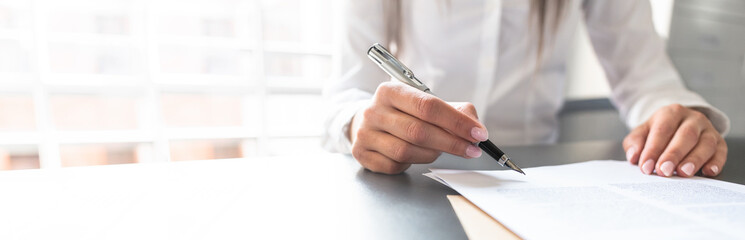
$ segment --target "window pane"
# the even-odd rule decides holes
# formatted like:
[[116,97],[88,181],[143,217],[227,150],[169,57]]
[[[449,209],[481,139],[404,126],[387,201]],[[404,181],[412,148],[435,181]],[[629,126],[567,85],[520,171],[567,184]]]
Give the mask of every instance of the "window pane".
[[138,107],[137,98],[133,96],[125,96],[86,94],[56,94],[49,97],[49,101],[55,127],[59,130],[110,130],[133,129],[137,128],[138,124]]
[[155,11],[157,15],[157,30],[161,33],[174,35],[197,36],[209,36],[232,37],[236,35],[236,27],[238,24],[236,21],[236,15],[246,14],[246,12],[242,12],[250,1],[224,0],[208,0],[186,1],[172,0],[170,1],[158,1],[155,5]]
[[[23,153],[0,145],[0,167],[6,169],[39,168],[39,145],[49,146],[52,154],[59,146],[63,166],[77,166],[139,162],[156,156],[155,152],[169,151],[175,160],[228,158],[293,152],[280,145],[297,144],[293,149],[317,150],[317,140],[322,131],[322,106],[317,91],[331,73],[332,2],[328,0],[167,0],[145,1],[119,0],[84,0],[56,1],[0,0],[0,88],[0,133],[4,133],[4,142],[30,145],[33,149]],[[166,137],[170,144],[156,145],[165,147],[154,152],[152,143]],[[113,90],[110,84],[123,87]]]
[[0,130],[34,130],[36,123],[33,99],[31,95],[21,94],[2,94],[0,97],[0,119]]
[[13,40],[4,39],[0,39],[0,72],[27,72],[29,69],[29,63],[28,48],[24,47],[19,41]]
[[4,147],[0,147],[0,170],[8,170],[31,169],[36,169],[40,168],[40,164],[39,159],[38,150],[36,146],[6,146]]
[[272,84],[284,85],[297,84],[296,83],[321,86],[324,79],[329,78],[331,67],[331,61],[330,56],[299,54],[275,53],[266,53],[265,69],[267,76]]
[[197,160],[218,159],[235,158],[239,158],[243,156],[241,148],[241,140],[235,139],[219,139],[217,140],[179,140],[170,142],[170,153],[172,161]]
[[161,16],[158,21],[160,33],[165,34],[187,36],[208,36],[229,37],[233,37],[236,35],[234,19],[229,17],[216,17],[182,16]]
[[313,43],[330,43],[333,35],[332,32],[333,25],[332,20],[333,15],[332,10],[332,2],[324,0],[308,1],[290,0],[262,0],[264,12],[264,40],[278,42]]
[[259,154],[258,143],[256,139],[244,139],[242,142],[242,150],[241,154],[243,158],[244,157],[256,156]]
[[163,93],[161,99],[163,118],[166,125],[172,127],[188,127],[211,126],[240,126],[242,122],[242,104],[240,95],[219,95],[192,93]]
[[132,26],[128,14],[138,9],[138,2],[129,0],[69,0],[67,1],[42,1],[37,4],[43,4],[44,7],[33,9],[37,11],[43,11],[46,21],[46,30],[53,32],[70,32],[93,33],[120,34],[125,34],[130,32]]
[[250,59],[248,54],[243,54],[240,50],[228,49],[188,47],[172,46],[162,45],[160,48],[160,62],[161,72],[166,73],[208,74],[225,75],[243,75],[247,73],[247,68]]
[[133,74],[135,69],[134,61],[136,52],[134,48],[128,47],[100,46],[91,46],[75,44],[58,43],[54,43],[49,45],[50,68],[52,72],[59,73],[73,73],[96,74],[111,74],[124,75]]
[[16,18],[18,17],[15,12],[14,9],[9,6],[5,6],[0,3],[0,29],[7,28],[12,28],[16,27]]
[[308,42],[324,44],[332,44],[334,34],[333,32],[334,28],[333,18],[334,14],[332,11],[333,8],[328,6],[333,6],[332,0],[318,0],[316,1],[303,1],[303,7],[304,11],[303,20],[304,25],[303,30],[303,37],[305,42]]
[[264,30],[264,40],[273,41],[287,41],[300,42],[302,39],[302,26],[303,28],[302,18],[299,0],[263,0],[264,18],[265,23]]
[[322,101],[321,96],[308,94],[279,94],[268,96],[266,108],[266,125],[270,136],[317,136],[321,134],[322,130],[323,117]]
[[47,17],[48,21],[48,30],[56,32],[91,33],[110,34],[129,34],[131,31],[131,26],[129,18],[125,15],[121,13],[104,14],[84,13],[64,13],[52,13]]
[[102,165],[114,164],[135,163],[140,162],[151,155],[152,150],[149,144],[141,143],[106,143],[104,144],[78,144],[62,145],[60,148],[60,155],[63,167],[79,166]]

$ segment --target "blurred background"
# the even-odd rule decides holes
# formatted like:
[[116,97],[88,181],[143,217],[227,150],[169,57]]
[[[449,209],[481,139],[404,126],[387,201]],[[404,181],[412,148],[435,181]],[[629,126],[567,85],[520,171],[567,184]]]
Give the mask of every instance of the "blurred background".
[[322,121],[320,95],[323,82],[330,74],[332,33],[330,1],[178,0],[75,0],[67,1],[45,0],[1,0],[0,8],[0,169],[47,168],[90,165],[227,158],[319,151],[319,138]]
[[[322,121],[321,88],[331,73],[337,3],[331,0],[0,0],[0,170],[230,158],[319,152]],[[702,93],[713,103],[727,112],[733,120],[733,134],[745,135],[743,111],[733,101],[745,102],[742,98],[745,50],[745,3],[740,0],[652,0],[655,26],[662,37],[669,40],[668,49],[690,87]],[[602,139],[620,140],[627,131],[607,99],[609,91],[604,74],[584,33],[580,28],[569,61],[568,102],[562,116],[562,128],[584,127],[587,131],[565,131],[559,139],[563,142]]]

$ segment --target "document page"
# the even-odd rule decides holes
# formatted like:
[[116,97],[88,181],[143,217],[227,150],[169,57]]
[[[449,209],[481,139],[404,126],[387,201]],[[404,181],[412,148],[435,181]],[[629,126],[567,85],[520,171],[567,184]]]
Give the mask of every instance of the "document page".
[[553,239],[562,238],[585,239],[628,239],[632,238],[659,239],[741,239],[745,237],[745,186],[701,177],[685,178],[674,177],[670,178],[642,174],[636,166],[623,161],[601,160],[573,164],[524,169],[527,175],[522,175],[510,170],[494,171],[479,171],[432,169],[428,176],[454,189],[519,236],[526,239]]

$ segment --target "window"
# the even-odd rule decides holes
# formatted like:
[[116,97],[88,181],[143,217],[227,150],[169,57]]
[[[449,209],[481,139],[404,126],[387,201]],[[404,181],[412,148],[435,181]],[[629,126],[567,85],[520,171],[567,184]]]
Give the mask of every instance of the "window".
[[[0,73],[0,169],[52,168],[74,166],[233,158],[317,151],[321,131],[320,96],[322,84],[330,76],[332,23],[331,0],[191,0],[187,1],[167,0],[78,0],[66,1],[44,0],[0,0]],[[288,143],[305,146],[284,151]]]

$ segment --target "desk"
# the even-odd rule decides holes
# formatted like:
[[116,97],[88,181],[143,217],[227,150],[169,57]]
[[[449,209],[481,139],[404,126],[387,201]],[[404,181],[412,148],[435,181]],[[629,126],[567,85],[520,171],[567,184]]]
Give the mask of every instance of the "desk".
[[[444,155],[433,164],[412,166],[405,174],[392,176],[380,175],[364,170],[349,156],[334,154],[320,154],[308,156],[288,156],[284,157],[119,165],[0,172],[0,239],[57,239],[66,238],[89,239],[220,239],[324,237],[330,238],[419,239],[462,239],[466,237],[445,195],[457,193],[422,175],[429,168],[486,169],[500,169],[491,159],[464,159]],[[507,147],[503,148],[523,167],[563,164],[598,159],[623,159],[624,154],[618,141],[594,141],[545,146]],[[728,164],[719,179],[745,184],[745,139],[728,139],[730,151]]]

